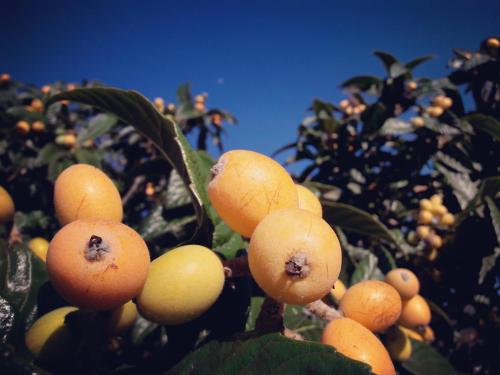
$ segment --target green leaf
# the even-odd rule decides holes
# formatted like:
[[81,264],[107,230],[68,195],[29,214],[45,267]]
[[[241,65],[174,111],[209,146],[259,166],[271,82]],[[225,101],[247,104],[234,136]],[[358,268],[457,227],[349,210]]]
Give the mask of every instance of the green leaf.
[[251,297],[250,304],[248,310],[248,316],[245,328],[246,331],[253,331],[255,328],[255,324],[258,316],[261,310],[262,305],[264,301],[264,297]]
[[384,104],[379,102],[369,106],[367,110],[362,113],[361,118],[363,122],[363,132],[369,134],[373,133],[379,130],[383,125],[388,116],[386,114],[386,108]]
[[408,73],[408,71],[405,66],[399,63],[400,62],[396,62],[391,65],[389,72],[390,77],[394,79],[399,77]]
[[304,307],[299,305],[285,305],[284,318],[284,326],[301,335],[307,340],[312,341],[320,341],[322,333],[327,323],[326,321],[321,319],[304,309]]
[[449,362],[439,353],[433,348],[427,344],[411,339],[412,347],[412,355],[407,361],[403,362],[403,367],[411,373],[415,375],[453,375],[457,374]]
[[199,156],[191,147],[179,127],[169,118],[164,116],[142,95],[134,91],[128,91],[110,88],[90,88],[88,89],[78,89],[56,95],[50,98],[48,105],[60,100],[69,100],[93,106],[103,111],[112,113],[125,123],[133,126],[140,132],[152,141],[161,153],[178,172],[190,192],[198,223],[197,233],[206,231],[207,217],[206,208],[209,204],[205,183],[210,172],[206,170]]
[[441,163],[453,169],[458,172],[465,173],[471,173],[470,169],[464,166],[458,161],[450,156],[446,154],[441,151],[438,151],[435,155],[436,160]]
[[322,200],[324,219],[331,225],[340,227],[346,231],[350,231],[359,234],[386,240],[393,244],[402,251],[400,244],[395,239],[386,226],[367,212],[347,204]]
[[27,109],[23,106],[15,106],[17,107],[12,107],[7,109],[6,113],[11,116],[15,117],[15,118],[20,120],[35,121],[39,120],[44,122],[45,118],[42,113],[31,111],[25,110]]
[[98,151],[94,150],[90,150],[79,148],[74,151],[74,153],[75,157],[78,163],[79,163],[89,164],[101,169],[101,164],[102,154]]
[[88,123],[88,127],[87,127],[79,133],[77,139],[80,144],[90,139],[93,140],[106,133],[116,124],[118,120],[117,117],[108,113],[101,113],[93,117],[92,117]]
[[485,200],[490,212],[490,215],[493,227],[495,231],[497,242],[500,246],[500,212],[494,201],[491,197],[487,196]]
[[18,244],[9,247],[5,241],[0,240],[0,264],[3,271],[0,277],[0,296],[8,301],[16,315],[16,319],[23,325],[30,326],[34,319],[36,314],[38,290],[47,279],[47,275],[45,265],[31,250],[24,245]]
[[479,130],[488,134],[496,141],[500,141],[500,121],[491,116],[484,115],[484,114],[477,113],[465,117],[464,120],[469,122],[475,130]]
[[378,259],[373,253],[367,252],[363,259],[357,264],[350,281],[352,285],[364,280],[376,279],[381,280],[384,276],[378,266]]
[[465,209],[475,197],[478,191],[477,184],[471,181],[469,174],[465,173],[461,173],[453,172],[449,170],[441,164],[437,163],[436,165],[436,169],[443,174],[448,185],[453,188],[453,192],[457,199],[462,209]]
[[434,56],[426,55],[428,56],[423,56],[416,58],[405,64],[405,66],[408,70],[412,71],[414,69],[419,65],[423,63],[432,59],[433,57]]
[[381,84],[381,80],[377,77],[373,76],[355,76],[345,81],[341,84],[341,88],[345,89],[350,90],[354,89],[363,92],[369,91],[375,93],[378,89]]
[[284,337],[279,334],[270,334],[259,336],[246,334],[246,338],[239,339],[228,339],[224,341],[212,341],[186,357],[181,362],[167,373],[172,375],[177,374],[187,375],[192,374],[202,375],[207,374],[232,374],[247,375],[260,373],[265,374],[285,374],[289,375],[300,374],[331,374],[333,369],[337,374],[370,374],[369,367],[361,363],[350,359],[338,353],[331,347],[317,343],[292,340]]
[[238,251],[246,248],[246,243],[240,235],[229,228],[226,224],[221,221],[216,226],[213,235],[212,249],[222,254],[227,258],[234,258]]
[[395,57],[388,53],[381,51],[375,51],[374,54],[376,56],[381,60],[388,74],[390,71],[390,69],[393,64],[398,62],[398,61]]
[[414,126],[408,122],[395,118],[390,118],[385,121],[383,125],[379,131],[382,135],[397,135],[409,133],[415,130]]
[[68,152],[60,147],[53,143],[47,143],[39,152],[37,158],[36,163],[40,166],[52,163],[65,156]]

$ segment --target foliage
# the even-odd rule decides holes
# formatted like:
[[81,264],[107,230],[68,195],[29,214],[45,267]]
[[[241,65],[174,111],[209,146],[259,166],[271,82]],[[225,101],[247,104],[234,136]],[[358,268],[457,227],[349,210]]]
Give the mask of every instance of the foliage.
[[[455,372],[444,357],[462,372],[479,367],[483,373],[493,372],[494,345],[498,288],[495,284],[500,232],[498,204],[500,79],[497,53],[483,44],[479,52],[456,51],[450,76],[436,80],[413,78],[413,69],[430,58],[422,57],[403,64],[386,52],[375,52],[387,70],[387,77],[358,76],[341,84],[351,96],[347,107],[315,99],[311,107],[312,115],[300,125],[298,139],[278,151],[295,150],[289,161],[310,160],[310,165],[296,178],[321,194],[325,219],[335,228],[345,253],[341,278],[349,285],[368,278],[378,278],[395,266],[407,266],[417,271],[425,294],[432,302],[438,352],[425,344],[417,344],[413,357],[398,370],[417,374],[432,366],[450,374]],[[39,88],[12,80],[0,81],[0,185],[6,187],[16,203],[15,222],[0,227],[0,345],[0,369],[6,373],[40,373],[44,371],[24,347],[24,333],[37,317],[65,304],[48,283],[44,265],[24,244],[37,235],[50,239],[60,227],[55,219],[52,198],[54,181],[62,170],[74,163],[89,163],[102,169],[114,180],[124,200],[124,222],[138,231],[146,241],[153,258],[182,243],[193,242],[209,246],[226,260],[244,256],[247,241],[223,224],[208,201],[206,189],[214,159],[206,152],[208,137],[222,151],[223,122],[236,123],[234,116],[220,109],[206,109],[206,94],[193,96],[188,85],[179,86],[175,106],[155,98],[154,104],[136,92],[108,88],[95,82],[85,82],[80,86],[60,82]],[[131,331],[106,342],[94,332],[106,315],[71,314],[67,320],[80,350],[62,361],[57,368],[43,368],[56,373],[140,373],[226,373],[260,371],[280,373],[318,372],[369,373],[369,369],[325,346],[309,341],[297,341],[258,330],[255,323],[263,302],[262,292],[249,276],[228,279],[220,298],[204,316],[178,327],[160,326],[139,317]],[[457,226],[444,232],[445,246],[434,261],[428,259],[426,244],[414,242],[418,201],[435,193],[443,194],[446,206],[457,215]],[[317,341],[326,322],[300,306],[286,306],[284,324],[310,341]],[[437,118],[426,114],[426,101],[439,93],[453,98],[453,106]],[[416,108],[426,124],[416,129],[409,120],[409,112]],[[461,89],[464,85],[472,93],[475,109],[469,109]],[[187,140],[197,132],[196,149]],[[18,125],[20,120],[28,122],[29,132]],[[43,108],[33,99],[41,99]]]

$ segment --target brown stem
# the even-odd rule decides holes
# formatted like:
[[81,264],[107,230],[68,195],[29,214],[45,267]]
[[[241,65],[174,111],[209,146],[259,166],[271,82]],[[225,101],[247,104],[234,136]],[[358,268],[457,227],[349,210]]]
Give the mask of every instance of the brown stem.
[[285,327],[284,332],[283,331],[284,336],[295,340],[301,341],[305,340],[303,336],[301,334],[290,329]]
[[11,230],[9,235],[8,244],[12,246],[13,245],[20,243],[22,243],[22,238],[21,234],[18,229],[18,228],[15,223],[12,226]]
[[145,178],[144,176],[138,176],[136,177],[135,177],[133,182],[126,194],[124,196],[122,200],[122,204],[124,207],[137,191],[143,182],[144,182]]
[[241,256],[236,258],[230,259],[223,261],[224,271],[227,278],[231,278],[249,276],[250,274],[250,270],[248,264],[248,260],[247,256]]
[[321,300],[318,300],[313,302],[306,305],[306,309],[307,309],[313,314],[322,319],[330,321],[336,319],[343,317],[342,313],[336,309],[328,305]]
[[284,324],[283,320],[284,310],[284,304],[275,300],[268,296],[267,295],[262,305],[261,310],[257,318],[255,326],[256,330],[266,332],[284,332]]

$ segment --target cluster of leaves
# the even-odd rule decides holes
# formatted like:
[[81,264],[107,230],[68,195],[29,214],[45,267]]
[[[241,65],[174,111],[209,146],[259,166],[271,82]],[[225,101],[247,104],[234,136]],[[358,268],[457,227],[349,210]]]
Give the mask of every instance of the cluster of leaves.
[[[353,223],[346,238],[340,233],[350,259],[344,263],[344,279],[352,283],[364,278],[380,278],[390,264],[388,253],[401,260],[397,263],[416,271],[422,283],[422,294],[434,302],[435,317],[433,321],[440,350],[449,357],[458,369],[494,373],[499,321],[498,314],[498,265],[496,260],[500,251],[500,218],[499,214],[500,168],[500,53],[498,48],[489,46],[485,40],[476,52],[454,49],[455,57],[450,61],[451,73],[441,79],[416,78],[413,71],[420,64],[430,59],[427,55],[404,64],[386,52],[374,52],[386,69],[387,77],[357,76],[346,81],[340,86],[351,96],[350,101],[367,108],[361,113],[346,112],[345,105],[315,99],[310,108],[312,114],[301,123],[297,140],[279,149],[277,153],[294,150],[287,162],[308,161],[308,165],[297,178],[320,190],[326,208],[334,202],[350,204],[374,214],[389,231],[386,235],[365,232],[363,226]],[[436,261],[426,258],[426,244],[417,241],[415,233],[419,200],[441,193],[447,207],[456,214],[457,222],[453,232],[446,233],[445,246]],[[432,116],[426,109],[439,94],[451,98],[453,104],[439,116]],[[415,126],[412,116],[417,116],[423,121],[423,126]],[[339,215],[338,210],[332,210],[332,215]],[[397,244],[387,242],[392,237]]]

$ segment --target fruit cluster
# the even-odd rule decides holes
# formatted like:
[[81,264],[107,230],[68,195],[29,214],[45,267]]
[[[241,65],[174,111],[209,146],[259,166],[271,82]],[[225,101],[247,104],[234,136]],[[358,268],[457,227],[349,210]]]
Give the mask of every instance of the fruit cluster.
[[444,111],[452,107],[453,103],[452,99],[446,96],[442,95],[437,95],[432,99],[431,104],[431,105],[426,108],[426,113],[430,116],[436,118],[437,118],[443,115]]
[[438,234],[450,229],[455,223],[455,218],[453,214],[449,213],[447,208],[443,204],[441,195],[434,195],[429,199],[424,199],[420,200],[420,209],[418,215],[418,222],[419,224],[416,229],[416,235],[428,245],[429,253],[429,259],[431,260],[435,259],[437,252],[443,245],[443,238]]
[[[431,318],[431,312],[428,304],[424,298],[419,294],[420,286],[419,280],[413,272],[404,268],[396,268],[387,273],[384,281],[372,280],[366,280],[353,285],[348,290],[339,278],[330,293],[328,300],[339,306],[344,317],[331,321],[324,330],[322,341],[335,347],[343,353],[355,359],[369,363],[376,374],[390,374],[395,372],[389,357],[398,361],[404,361],[410,358],[412,350],[410,338],[416,340],[429,342],[433,340],[433,332],[429,325]],[[385,333],[385,347],[374,333]],[[352,341],[348,341],[346,337],[352,337]]]
[[364,103],[360,102],[357,98],[351,98],[349,99],[345,99],[341,101],[340,100],[339,106],[344,112],[347,115],[358,115],[365,111],[367,107]]

